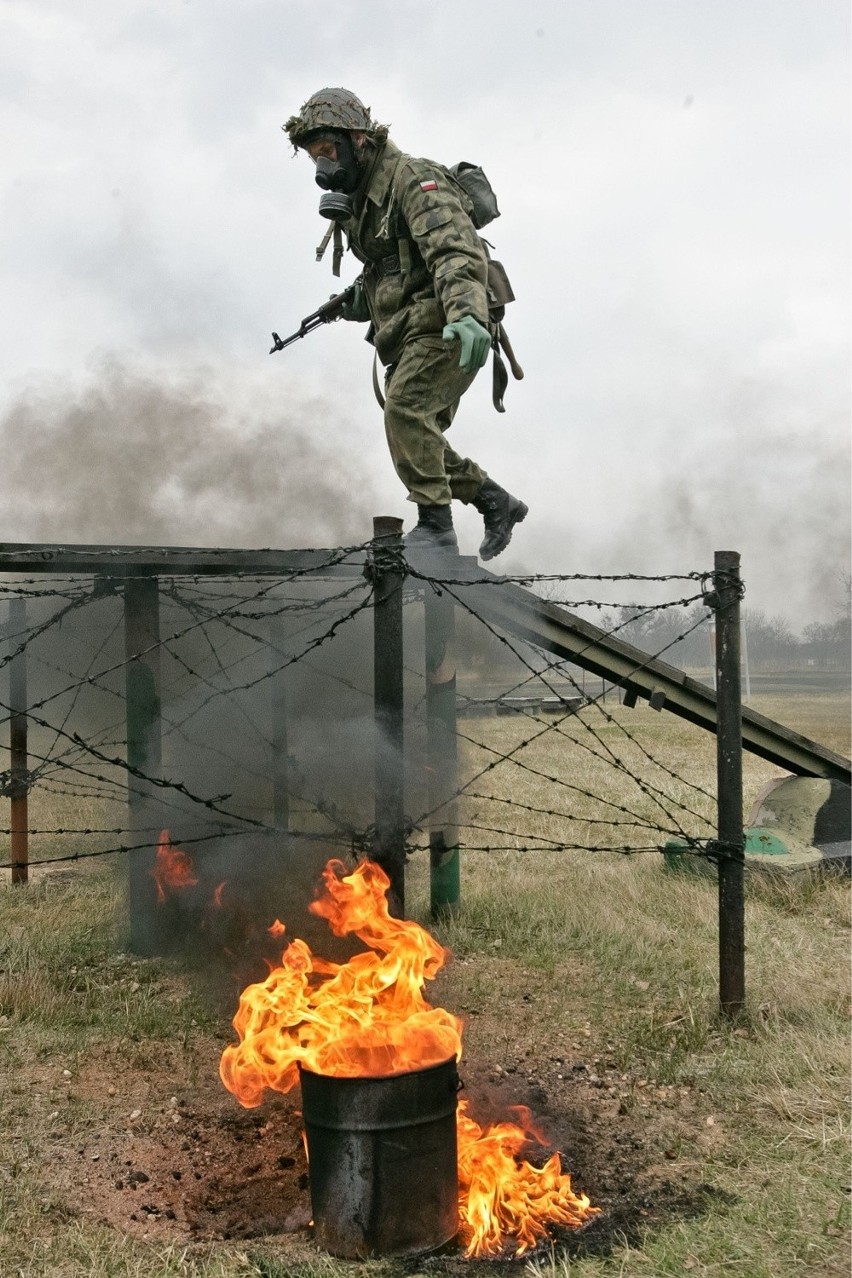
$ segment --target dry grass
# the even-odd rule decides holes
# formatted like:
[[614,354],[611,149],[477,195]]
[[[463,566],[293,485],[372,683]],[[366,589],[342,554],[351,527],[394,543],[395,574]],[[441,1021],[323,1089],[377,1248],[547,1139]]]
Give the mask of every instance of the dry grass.
[[[715,828],[716,754],[714,736],[671,715],[655,713],[642,704],[631,710],[613,703],[585,708],[578,714],[554,721],[548,716],[515,715],[461,720],[464,741],[460,771],[465,780],[476,776],[467,791],[483,798],[465,799],[460,808],[460,824],[477,827],[465,832],[464,843],[489,847],[562,845],[593,848],[658,847],[670,836],[711,837]],[[848,698],[824,699],[820,716],[818,697],[789,698],[786,707],[787,726],[812,733],[817,740],[849,756]],[[764,784],[779,773],[775,766],[747,753],[744,757],[744,795],[746,816]],[[772,716],[778,710],[775,698],[758,704],[753,707]]]
[[[732,1274],[750,1278],[848,1274],[849,1178],[849,893],[846,881],[750,882],[747,903],[747,1017],[734,1028],[717,1016],[716,891],[712,881],[666,872],[655,854],[626,858],[604,848],[683,827],[693,834],[712,830],[715,753],[713,738],[669,716],[611,706],[593,737],[577,717],[522,750],[524,763],[567,784],[560,786],[506,762],[485,773],[475,788],[489,798],[465,801],[465,818],[504,831],[499,843],[529,846],[532,836],[599,847],[600,852],[468,852],[463,860],[463,910],[437,930],[456,955],[432,996],[465,1016],[467,1068],[493,1063],[553,1095],[553,1112],[570,1117],[580,1090],[562,1072],[580,1061],[614,1086],[588,1091],[592,1111],[610,1109],[609,1126],[592,1130],[585,1152],[594,1166],[595,1142],[621,1128],[645,1142],[631,1157],[648,1202],[600,1248],[567,1239],[548,1255],[504,1269],[527,1278],[653,1278]],[[218,1278],[385,1278],[477,1271],[439,1257],[403,1267],[385,1261],[350,1267],[281,1237],[246,1243],[129,1238],[73,1205],[56,1174],[56,1112],[72,1143],[100,1122],[96,1096],[71,1094],[63,1071],[76,1077],[119,1055],[140,1088],[163,1067],[187,1088],[214,1064],[228,1026],[202,1003],[190,977],[171,964],[136,960],[120,951],[124,928],[120,875],[98,862],[0,893],[0,1273],[37,1278],[200,1275]],[[788,698],[783,711],[789,725],[848,755],[848,702],[843,698]],[[535,724],[505,718],[465,721],[464,775],[524,742]],[[428,889],[426,859],[416,855],[409,868],[409,910],[426,920]],[[39,798],[43,825],[110,824],[89,808],[83,818]],[[603,797],[640,819],[616,833],[597,823]],[[746,807],[774,769],[746,757]],[[691,1208],[654,1209],[654,1202],[675,1201],[673,1186],[689,1192]],[[605,760],[607,744],[626,765],[621,771]],[[761,712],[781,718],[772,702],[754,703]],[[663,811],[655,786],[677,801]],[[641,750],[621,728],[641,732]],[[594,755],[574,742],[596,740]]]

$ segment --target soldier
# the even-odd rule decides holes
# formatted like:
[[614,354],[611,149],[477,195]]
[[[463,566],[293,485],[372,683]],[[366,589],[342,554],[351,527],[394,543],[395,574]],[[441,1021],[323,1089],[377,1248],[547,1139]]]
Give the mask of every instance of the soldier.
[[508,546],[514,526],[525,518],[529,508],[494,482],[479,465],[455,452],[444,438],[462,397],[485,362],[492,344],[486,287],[487,256],[471,220],[469,198],[442,166],[403,154],[356,96],[342,88],[325,88],[314,94],[283,127],[295,148],[305,150],[315,163],[315,180],[324,192],[319,211],[332,220],[338,242],[340,226],[364,270],[351,304],[344,309],[344,318],[371,322],[368,334],[385,369],[384,417],[387,440],[396,471],[418,508],[418,523],[405,539],[407,549],[458,548],[450,504],[453,499],[472,505],[484,516],[485,534],[479,553],[483,560],[492,559]]

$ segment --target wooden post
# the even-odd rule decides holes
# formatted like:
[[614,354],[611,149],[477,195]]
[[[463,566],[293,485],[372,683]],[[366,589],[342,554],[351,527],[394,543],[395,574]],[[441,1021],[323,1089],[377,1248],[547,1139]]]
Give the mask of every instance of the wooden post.
[[716,615],[716,643],[717,733],[719,965],[720,1006],[722,1014],[733,1021],[743,1012],[745,1003],[745,935],[741,667],[741,634],[740,601],[742,594],[739,552],[718,551],[714,559],[714,592],[712,602]]
[[28,882],[28,793],[29,789],[28,756],[27,679],[27,655],[24,639],[27,626],[26,602],[24,598],[10,599],[9,615],[10,647],[14,653],[10,661],[10,778],[11,818],[10,823],[11,883],[24,884]]
[[376,517],[373,522],[372,563],[374,591],[375,813],[375,859],[390,877],[389,908],[394,916],[403,917],[405,908],[404,872],[405,868],[404,781],[402,588],[405,575],[402,554],[402,520],[391,517]]
[[426,583],[424,603],[427,734],[428,806],[430,814],[430,903],[433,918],[458,908],[460,897],[460,861],[456,810],[457,770],[455,628],[454,600],[446,592],[438,593]]
[[[129,577],[125,579],[124,598],[126,676],[127,760],[130,769],[136,769],[149,777],[159,777],[161,772],[161,739],[159,585],[157,577]],[[127,784],[129,829],[140,836],[137,842],[150,842],[151,846],[141,847],[129,854],[130,948],[138,953],[153,954],[159,952],[162,926],[157,913],[156,886],[151,874],[156,858],[157,831],[151,829],[158,824],[159,808],[146,781],[130,770]]]

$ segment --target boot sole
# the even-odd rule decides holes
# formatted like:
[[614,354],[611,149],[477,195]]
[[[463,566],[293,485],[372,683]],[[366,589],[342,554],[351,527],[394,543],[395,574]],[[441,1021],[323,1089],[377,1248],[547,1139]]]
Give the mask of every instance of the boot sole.
[[521,522],[526,518],[529,508],[525,503],[518,501],[515,509],[510,513],[508,526],[504,537],[498,546],[486,554],[480,546],[479,556],[485,563],[496,557],[507,547],[510,542],[515,525]]
[[458,543],[457,537],[454,532],[450,538],[445,535],[441,537],[417,538],[413,538],[411,534],[403,538],[403,546],[415,549],[445,549],[449,548],[458,549]]

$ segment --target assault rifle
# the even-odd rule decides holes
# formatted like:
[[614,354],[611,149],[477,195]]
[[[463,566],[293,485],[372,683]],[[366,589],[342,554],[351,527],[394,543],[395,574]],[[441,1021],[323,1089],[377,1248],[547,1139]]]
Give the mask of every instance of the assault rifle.
[[274,344],[270,350],[270,354],[280,351],[297,340],[304,337],[315,329],[324,324],[338,320],[342,315],[344,305],[352,301],[359,281],[358,280],[340,293],[331,297],[313,313],[302,320],[298,330],[289,336],[283,339],[275,332],[271,332]]

